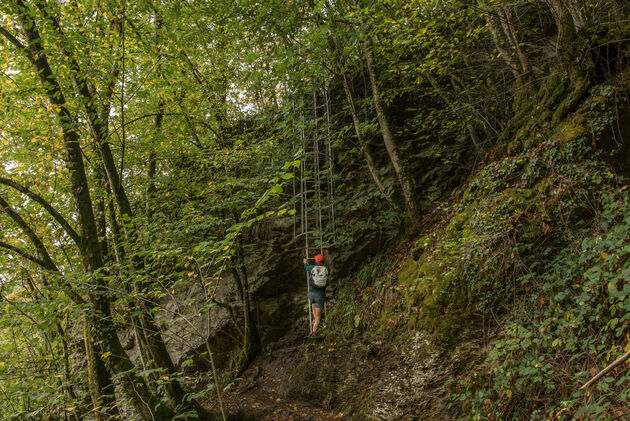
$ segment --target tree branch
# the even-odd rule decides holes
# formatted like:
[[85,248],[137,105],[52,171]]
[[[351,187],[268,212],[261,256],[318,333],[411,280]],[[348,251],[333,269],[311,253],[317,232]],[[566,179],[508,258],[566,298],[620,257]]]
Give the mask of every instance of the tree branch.
[[17,48],[24,51],[28,54],[30,53],[29,49],[18,39],[6,29],[4,27],[0,26],[0,34],[1,34],[12,44]]
[[22,230],[30,240],[35,247],[39,256],[39,259],[22,250],[5,243],[0,244],[3,248],[11,250],[19,254],[23,257],[39,265],[43,268],[52,272],[60,273],[62,286],[69,298],[77,304],[84,304],[85,302],[81,296],[73,290],[71,286],[64,280],[63,276],[51,257],[42,241],[25,220],[0,196],[0,210],[5,212]]
[[609,365],[601,371],[585,384],[578,389],[582,390],[587,388],[595,383],[615,368],[630,358],[630,349],[629,351]]
[[4,242],[0,240],[0,247],[16,253],[26,259],[42,267],[46,268],[45,263],[41,260],[22,249]]
[[12,180],[6,178],[0,177],[0,184],[3,184],[13,188],[18,191],[26,195],[30,198],[38,203],[63,227],[66,232],[80,249],[81,246],[81,239],[78,234],[61,214],[56,210],[43,198],[26,187]]
[[0,196],[0,210],[4,211],[21,229],[35,247],[43,264],[43,267],[49,270],[58,271],[58,269],[52,260],[45,246],[39,237],[30,226],[8,203],[5,199]]

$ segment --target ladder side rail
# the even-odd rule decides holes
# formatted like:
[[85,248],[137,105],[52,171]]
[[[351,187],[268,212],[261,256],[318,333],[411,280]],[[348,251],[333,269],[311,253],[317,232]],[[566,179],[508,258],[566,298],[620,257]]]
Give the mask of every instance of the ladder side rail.
[[331,123],[330,110],[330,99],[328,93],[328,81],[326,81],[324,89],[326,121],[327,122],[326,129],[326,139],[327,137],[326,147],[328,166],[328,184],[330,212],[330,216],[332,223],[332,239],[333,245],[336,241],[335,205],[334,200],[334,159],[332,149]]
[[[302,231],[304,233],[308,231],[308,227],[306,195],[301,194],[301,219],[300,219]],[[300,145],[304,150],[305,146],[304,117],[303,112],[303,100],[300,95]],[[313,318],[311,301],[308,296],[309,282],[309,273],[306,271],[307,301],[308,305],[309,323],[308,329],[310,334],[312,330],[312,320]],[[306,173],[305,160],[302,158],[300,165],[300,177],[301,191],[306,191],[305,171]],[[305,234],[305,252],[307,259],[309,256],[309,249],[308,234]]]

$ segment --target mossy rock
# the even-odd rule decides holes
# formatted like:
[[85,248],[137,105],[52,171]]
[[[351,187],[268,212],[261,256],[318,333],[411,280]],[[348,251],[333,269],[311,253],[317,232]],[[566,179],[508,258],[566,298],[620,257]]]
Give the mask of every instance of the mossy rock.
[[447,366],[451,372],[455,376],[466,373],[470,367],[483,358],[483,352],[478,345],[470,343],[466,343],[458,347],[449,357],[447,362]]
[[413,259],[408,259],[401,267],[398,273],[398,283],[402,285],[409,284],[414,284],[419,277],[421,276],[420,265],[418,262]]
[[580,113],[576,114],[570,119],[565,120],[558,124],[552,134],[552,139],[564,142],[568,142],[578,138],[585,134],[587,130],[586,127],[587,122],[585,116]]
[[542,195],[548,194],[553,186],[554,182],[552,178],[548,177],[544,177],[534,185],[533,190]]

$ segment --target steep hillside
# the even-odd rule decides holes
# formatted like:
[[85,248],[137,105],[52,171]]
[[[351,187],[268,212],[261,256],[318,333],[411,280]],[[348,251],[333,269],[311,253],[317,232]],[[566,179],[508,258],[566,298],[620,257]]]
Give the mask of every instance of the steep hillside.
[[[529,135],[516,140],[523,145],[505,152],[497,151],[464,185],[426,217],[419,233],[399,238],[397,245],[363,261],[332,295],[319,341],[305,340],[298,329],[264,351],[251,370],[272,382],[249,379],[246,387],[264,390],[282,400],[306,402],[353,419],[496,419],[624,419],[630,408],[626,365],[617,368],[585,391],[579,387],[627,350],[630,315],[630,200],[627,185],[628,130],[623,123],[628,113],[628,74],[623,74],[609,82],[595,87],[577,108],[554,126],[528,121]],[[259,410],[258,416],[273,420],[273,406]]]

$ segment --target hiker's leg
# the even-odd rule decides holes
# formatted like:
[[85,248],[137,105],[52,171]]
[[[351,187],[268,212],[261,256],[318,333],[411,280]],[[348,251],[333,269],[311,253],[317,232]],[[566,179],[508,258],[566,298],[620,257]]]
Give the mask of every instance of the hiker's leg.
[[318,308],[314,306],[314,311],[315,321],[313,325],[313,333],[315,333],[320,323],[322,312],[322,308]]
[[314,333],[315,329],[314,330],[316,321],[315,315],[316,313],[316,307],[314,302],[311,307],[312,307],[312,314],[314,323],[311,327],[311,333]]

